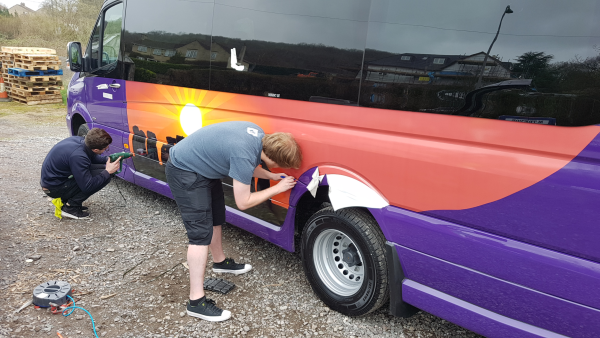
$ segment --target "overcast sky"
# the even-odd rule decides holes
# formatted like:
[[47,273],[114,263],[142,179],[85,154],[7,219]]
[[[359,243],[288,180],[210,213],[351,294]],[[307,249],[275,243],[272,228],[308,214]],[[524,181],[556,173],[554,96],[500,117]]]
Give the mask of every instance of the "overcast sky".
[[40,6],[43,1],[41,0],[31,1],[33,0],[1,0],[0,3],[9,8],[17,4],[24,3],[28,7],[34,10],[37,10]]
[[[600,51],[593,48],[600,45],[600,0],[519,0],[512,4],[507,0],[421,0],[417,1],[403,0],[216,0],[214,7],[214,20],[211,20],[213,5],[210,0],[170,0],[167,6],[163,1],[160,6],[155,0],[131,0],[131,4],[138,2],[140,9],[144,13],[136,23],[133,31],[163,30],[175,33],[181,32],[210,34],[235,38],[276,42],[321,44],[346,49],[359,49],[368,48],[397,53],[413,53],[449,55],[464,54],[468,55],[487,50],[494,37],[506,5],[510,4],[514,13],[505,15],[500,35],[490,54],[499,56],[505,61],[514,61],[517,56],[530,51],[540,51],[555,55],[554,61],[568,61],[576,56],[585,57],[597,55]],[[161,7],[154,15],[143,9]],[[178,20],[164,20],[168,17]]]

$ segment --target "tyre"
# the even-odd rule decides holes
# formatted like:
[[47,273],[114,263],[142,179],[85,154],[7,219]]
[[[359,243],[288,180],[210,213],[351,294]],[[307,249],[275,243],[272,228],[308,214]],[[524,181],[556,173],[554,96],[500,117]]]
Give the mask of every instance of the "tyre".
[[77,136],[81,136],[85,137],[89,131],[89,128],[87,124],[85,123],[84,123],[80,125],[77,131]]
[[307,222],[302,235],[301,246],[301,255],[306,276],[313,290],[325,304],[334,310],[349,316],[360,316],[371,312],[382,306],[389,298],[387,274],[387,264],[385,256],[385,239],[377,223],[367,211],[356,209],[347,208],[335,211],[329,206],[315,213]]

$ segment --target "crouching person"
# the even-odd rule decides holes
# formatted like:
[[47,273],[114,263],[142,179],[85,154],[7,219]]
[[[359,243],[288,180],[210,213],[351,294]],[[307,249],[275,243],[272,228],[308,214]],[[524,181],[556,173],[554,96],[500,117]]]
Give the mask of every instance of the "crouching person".
[[[248,264],[239,264],[224,255],[222,244],[222,226],[225,222],[225,202],[221,179],[228,176],[232,178],[235,201],[239,209],[243,210],[257,205],[280,193],[295,187],[294,177],[272,173],[259,166],[262,159],[269,168],[299,168],[302,158],[300,149],[291,134],[277,133],[266,135],[260,127],[250,122],[233,121],[214,124],[202,128],[193,133],[171,148],[169,160],[166,165],[167,180],[182,216],[189,240],[187,256],[190,275],[190,293],[187,308],[188,315],[211,321],[222,321],[230,318],[232,312],[218,308],[215,302],[205,297],[203,284],[209,248],[214,262],[212,268],[214,272],[240,274],[250,271],[253,267]],[[253,177],[278,181],[278,184],[267,189],[252,193],[250,186]]]
[[101,155],[109,149],[112,138],[104,129],[92,128],[84,138],[80,136],[73,136],[65,139],[56,144],[47,155],[42,165],[40,183],[44,192],[51,198],[61,198],[63,205],[61,211],[61,216],[75,219],[79,219],[88,217],[87,207],[81,205],[84,201],[107,185],[111,179],[111,175],[119,169],[120,159],[111,163],[109,158]]

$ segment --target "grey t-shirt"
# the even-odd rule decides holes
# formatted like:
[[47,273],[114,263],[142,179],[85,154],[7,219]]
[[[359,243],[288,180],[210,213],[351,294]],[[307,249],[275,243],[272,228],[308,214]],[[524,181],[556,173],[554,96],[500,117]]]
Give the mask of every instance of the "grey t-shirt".
[[221,179],[228,176],[242,183],[250,185],[254,170],[260,164],[262,147],[263,130],[254,123],[243,121],[232,121],[219,123],[203,127],[191,134],[171,148],[169,159],[175,167],[196,173],[210,179]]

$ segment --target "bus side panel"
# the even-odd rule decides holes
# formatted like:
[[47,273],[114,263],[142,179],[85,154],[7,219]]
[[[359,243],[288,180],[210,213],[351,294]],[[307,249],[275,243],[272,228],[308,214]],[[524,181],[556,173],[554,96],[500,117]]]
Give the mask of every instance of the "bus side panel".
[[521,337],[519,338],[534,337],[557,338],[565,338],[565,336],[506,317],[474,305],[411,280],[405,280],[402,284],[402,292],[406,300],[424,310],[430,313],[444,318],[456,324],[490,338]]
[[[477,126],[472,126],[470,118],[356,107],[348,107],[184,88],[127,81],[127,116],[131,134],[149,135],[158,142],[173,144],[187,135],[185,130],[190,127],[190,121],[196,124],[192,129],[224,121],[241,120],[257,123],[266,133],[280,131],[293,133],[304,152],[304,162],[299,170],[285,171],[297,177],[312,167],[323,165],[335,165],[349,170],[366,179],[365,183],[381,194],[392,205],[415,211],[470,209],[502,199],[535,185],[565,167],[592,142],[600,130],[598,126],[568,128],[479,119]],[[565,244],[562,238],[550,234],[547,230],[565,228],[564,217],[576,220],[589,214],[569,210],[532,208],[524,219],[545,218],[544,231],[539,232],[537,226],[522,232],[516,230],[502,235],[564,252],[563,248],[578,244]],[[599,257],[598,248],[586,245],[569,250],[571,254],[579,256]],[[599,230],[577,222],[573,232],[592,239]],[[489,214],[480,216],[468,226],[485,227],[489,217],[493,217],[504,210],[490,210]],[[567,187],[572,194],[593,189],[593,181],[587,180],[578,187]],[[567,193],[552,193],[556,201],[550,205],[569,205]],[[285,205],[289,203],[288,196],[276,196],[272,199]],[[155,148],[158,157],[167,153]],[[565,175],[574,175],[574,171],[567,168]],[[595,171],[579,170],[593,176]],[[134,137],[132,149],[138,150]],[[431,126],[445,126],[440,129]],[[186,107],[194,108],[186,112]]]
[[600,309],[600,264],[587,260],[543,248],[438,219],[394,207],[389,206],[381,210],[369,209],[381,226],[386,237],[389,241],[403,246],[491,276],[594,308]]
[[552,175],[531,186],[499,200],[478,207],[462,210],[432,210],[423,213],[478,229],[560,251],[596,261],[600,261],[600,255],[597,237],[593,235],[598,229],[598,205],[600,205],[600,136],[598,134],[578,156]]
[[[522,322],[568,336],[587,337],[595,337],[600,330],[600,311],[586,306],[575,303],[482,273],[402,246],[396,248],[406,274],[406,278],[485,309]],[[466,327],[470,329],[476,329],[476,323],[471,323],[474,327]],[[444,319],[444,313],[438,314]]]

